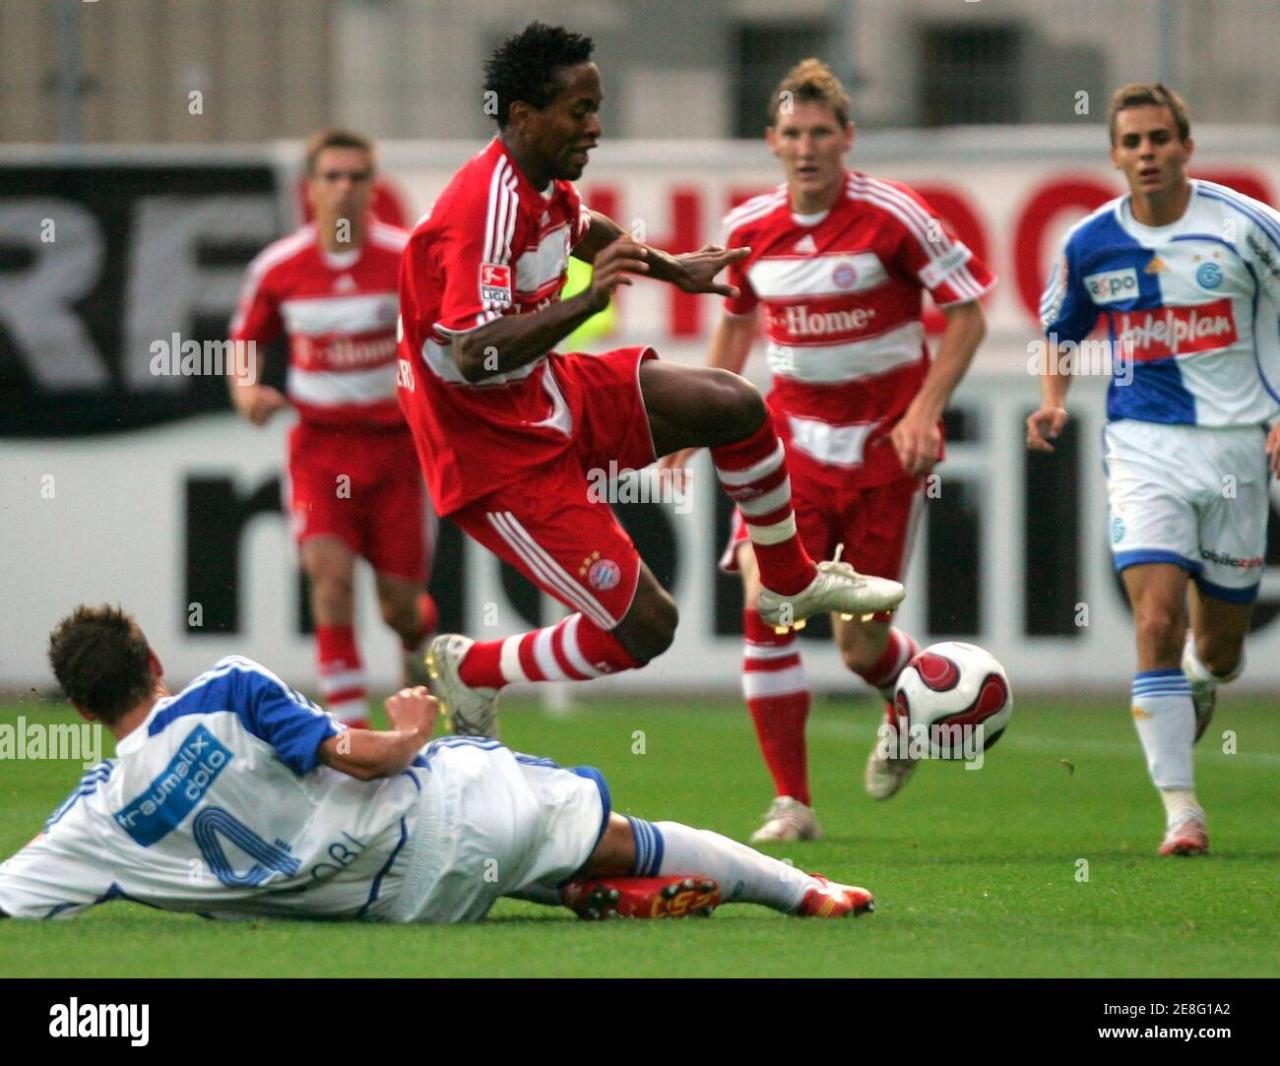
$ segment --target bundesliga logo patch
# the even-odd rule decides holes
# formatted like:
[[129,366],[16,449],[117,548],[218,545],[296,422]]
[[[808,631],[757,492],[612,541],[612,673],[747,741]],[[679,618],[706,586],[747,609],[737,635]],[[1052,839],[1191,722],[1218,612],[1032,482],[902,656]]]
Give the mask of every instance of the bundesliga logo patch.
[[487,302],[508,308],[512,303],[511,270],[509,265],[482,263],[479,269],[479,286],[481,299]]

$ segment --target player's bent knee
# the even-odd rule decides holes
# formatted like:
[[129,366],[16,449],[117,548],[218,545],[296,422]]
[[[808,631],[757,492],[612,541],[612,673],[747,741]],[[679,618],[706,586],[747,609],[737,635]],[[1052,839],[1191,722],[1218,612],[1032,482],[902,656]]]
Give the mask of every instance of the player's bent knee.
[[350,576],[338,574],[326,573],[312,579],[313,594],[319,603],[329,606],[343,607],[351,604],[354,594],[354,582]]
[[418,627],[415,611],[412,604],[390,603],[384,601],[380,604],[382,619],[387,626],[398,633],[403,634],[414,632]]
[[1139,612],[1136,622],[1136,631],[1139,645],[1148,649],[1180,654],[1184,620],[1180,611],[1160,606],[1146,606]]
[[1236,679],[1243,671],[1243,645],[1231,641],[1211,641],[1204,649],[1197,647],[1197,655],[1205,667],[1212,673],[1221,678]]
[[678,609],[673,599],[665,596],[655,600],[648,613],[644,630],[644,642],[647,659],[655,658],[668,650],[673,642],[678,625]]
[[744,435],[748,434],[762,423],[766,416],[766,407],[761,392],[752,382],[725,370],[720,380],[721,408],[728,422],[735,427],[742,427]]
[[674,601],[664,590],[657,594],[637,598],[628,614],[614,630],[614,635],[635,658],[644,663],[664,653],[672,644],[678,624],[678,610]]

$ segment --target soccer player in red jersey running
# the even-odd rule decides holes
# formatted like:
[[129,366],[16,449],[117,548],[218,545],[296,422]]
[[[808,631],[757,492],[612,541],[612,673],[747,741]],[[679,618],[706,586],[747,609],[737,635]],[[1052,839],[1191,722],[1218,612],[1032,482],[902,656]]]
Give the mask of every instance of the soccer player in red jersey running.
[[398,266],[408,233],[377,221],[370,213],[375,153],[370,141],[349,131],[331,130],[315,135],[307,150],[307,190],[316,221],[267,247],[251,264],[230,333],[234,341],[267,344],[283,331],[289,339],[288,397],[258,380],[255,365],[246,379],[233,379],[230,390],[236,409],[259,427],[290,404],[300,416],[289,438],[289,506],[302,563],[309,578],[322,692],[329,711],[349,725],[364,726],[367,715],[366,680],[354,630],[353,587],[355,557],[362,556],[372,564],[382,617],[402,640],[407,685],[425,681],[420,651],[435,626],[435,606],[425,591],[428,563],[427,504],[411,438],[395,395]]
[[[601,81],[589,38],[535,22],[499,47],[487,64],[486,93],[500,130],[493,141],[458,172],[409,239],[401,274],[400,391],[436,508],[575,612],[553,627],[479,644],[457,634],[434,638],[427,654],[434,686],[457,732],[492,734],[497,691],[512,681],[581,680],[641,666],[671,645],[677,621],[676,604],[644,564],[608,505],[589,494],[589,471],[645,467],[663,454],[696,445],[710,446],[720,480],[741,507],[761,565],[761,614],[774,624],[788,625],[818,611],[870,612],[896,606],[904,593],[899,583],[861,576],[842,562],[815,564],[797,538],[784,452],[759,392],[744,379],[723,370],[670,366],[647,347],[626,348],[596,356],[556,353],[552,348],[640,274],[668,282],[688,292],[738,296],[737,289],[713,280],[724,267],[750,253],[713,246],[675,257],[631,239],[617,224],[583,207],[574,186],[600,136]],[[558,300],[570,253],[594,265],[591,288],[567,300]]]
[[[726,246],[751,250],[729,267],[729,279],[738,294],[728,298],[708,356],[710,365],[740,373],[757,336],[762,308],[774,386],[767,400],[790,462],[797,524],[807,551],[823,559],[839,546],[857,568],[899,579],[922,503],[922,483],[942,457],[941,413],[985,333],[980,298],[995,281],[919,195],[904,185],[846,169],[854,134],[847,93],[824,63],[809,58],[792,69],[774,95],[766,138],[785,171],[787,183],[738,207],[726,217]],[[811,806],[805,734],[811,696],[796,638],[767,624],[760,614],[758,558],[738,516],[722,566],[741,571],[745,586],[743,690],[777,794],[753,842],[812,839],[821,834]],[[891,626],[887,611],[870,619],[834,617],[835,638],[844,663],[891,703],[897,676],[919,649],[910,635]],[[888,757],[883,736],[867,762],[866,790],[880,800],[897,793],[916,764]],[[946,329],[932,365],[921,324],[922,296],[926,290],[947,315]],[[665,466],[681,468],[691,452],[667,459]]]

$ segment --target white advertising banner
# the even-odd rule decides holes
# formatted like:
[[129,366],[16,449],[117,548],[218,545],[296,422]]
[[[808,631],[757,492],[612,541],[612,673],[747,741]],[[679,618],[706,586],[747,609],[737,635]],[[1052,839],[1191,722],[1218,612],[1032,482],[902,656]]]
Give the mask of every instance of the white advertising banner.
[[[156,343],[216,337],[231,313],[237,278],[258,246],[290,227],[298,145],[227,157],[166,150],[88,152],[75,160],[20,150],[4,165],[19,177],[0,186],[0,235],[31,246],[0,286],[0,364],[5,398],[0,449],[0,687],[49,685],[45,645],[50,626],[77,602],[120,602],[137,614],[176,681],[187,678],[232,651],[258,658],[304,689],[313,689],[313,645],[303,629],[300,580],[280,496],[287,420],[257,431],[226,412],[223,382],[146,373]],[[1061,234],[1074,220],[1121,189],[1097,130],[992,130],[924,134],[861,133],[851,163],[874,174],[905,181],[927,195],[1001,279],[988,304],[990,335],[955,401],[948,454],[925,510],[899,623],[924,641],[956,637],[986,645],[1006,664],[1014,687],[1123,690],[1133,670],[1132,627],[1109,557],[1100,455],[1104,378],[1082,378],[1073,388],[1074,444],[1050,459],[1026,456],[1022,421],[1039,396],[1027,362],[1037,336],[1033,309]],[[675,646],[647,669],[590,686],[668,691],[737,691],[741,655],[734,584],[716,571],[726,511],[703,455],[688,496],[626,506],[623,520],[681,607]],[[779,180],[763,143],[604,143],[579,184],[588,203],[633,229],[637,236],[678,252],[715,239],[725,210]],[[484,550],[452,534],[443,544],[434,584],[452,624],[482,639],[519,632],[561,610],[527,595]],[[623,292],[611,331],[582,343],[589,350],[649,342],[667,358],[701,362],[719,302],[643,282]],[[1280,188],[1280,138],[1272,131],[1200,130],[1195,171],[1269,200]],[[479,144],[383,144],[382,164],[411,210],[422,211]],[[1264,577],[1243,687],[1280,686],[1280,575]],[[384,689],[397,682],[398,645],[377,617],[368,573],[362,570],[357,624],[372,679]],[[818,687],[857,691],[828,641],[805,643],[809,671]]]
[[[312,643],[299,629],[300,591],[287,521],[277,502],[286,427],[282,421],[261,432],[228,415],[213,414],[162,427],[89,440],[7,442],[0,451],[0,479],[5,499],[0,546],[5,560],[0,618],[0,682],[7,686],[48,684],[44,645],[51,624],[78,602],[121,602],[137,614],[174,678],[188,678],[225,653],[250,654],[306,689],[314,673]],[[1028,570],[1046,570],[1027,522],[1028,479],[1021,421],[1036,399],[1035,382],[1025,374],[979,375],[966,382],[956,400],[970,439],[952,444],[926,511],[907,579],[909,594],[898,622],[925,642],[955,636],[983,644],[1005,663],[1015,686],[1122,690],[1134,667],[1128,612],[1110,566],[1099,450],[1103,400],[1100,381],[1080,381],[1071,399],[1079,424],[1079,454],[1046,460],[1078,463],[1079,503],[1047,550],[1076,560],[1075,592],[1064,600],[1053,585],[1056,563],[1041,586],[1029,585]],[[669,495],[661,507],[681,617],[675,646],[647,669],[594,685],[670,691],[736,691],[742,647],[731,631],[717,636],[716,560],[723,546],[714,521],[719,492],[703,456],[687,495]],[[475,637],[492,638],[529,629],[492,556],[467,540],[461,556],[448,564],[462,573],[460,625]],[[1259,611],[1269,617],[1251,639],[1246,686],[1280,686],[1280,625],[1272,617],[1280,604],[1280,573],[1265,576]],[[372,677],[380,687],[396,683],[397,645],[376,616],[368,573],[360,574],[358,627]],[[858,687],[827,642],[806,643],[806,663],[816,686],[854,692]],[[976,620],[960,632],[931,623],[929,604],[954,590],[931,587],[941,581],[962,583],[972,574],[973,604],[961,603],[959,614]],[[209,559],[205,537],[218,538],[212,596],[225,606],[229,595],[236,599],[232,632],[216,633],[218,607],[191,589],[210,585],[208,572],[191,577],[192,561]],[[1041,595],[1060,601],[1050,622],[1059,635],[1037,635],[1030,618]],[[958,543],[951,523],[927,518],[963,497],[967,536]]]

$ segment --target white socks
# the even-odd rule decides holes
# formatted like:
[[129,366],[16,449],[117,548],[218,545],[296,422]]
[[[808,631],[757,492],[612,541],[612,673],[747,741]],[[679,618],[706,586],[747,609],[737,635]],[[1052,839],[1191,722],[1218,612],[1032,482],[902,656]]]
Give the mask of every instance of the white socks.
[[798,869],[712,831],[695,829],[679,823],[669,822],[648,823],[640,819],[630,818],[637,843],[637,862],[633,873],[644,876],[699,874],[715,879],[721,887],[723,902],[743,902],[756,903],[787,913],[794,913],[807,891],[820,883]]
[[[1197,807],[1194,796],[1194,775],[1192,751],[1195,731],[1195,716],[1189,681],[1180,668],[1138,672],[1133,680],[1131,713],[1146,756],[1151,778],[1164,797],[1171,826],[1175,811],[1181,816],[1187,807]],[[1164,794],[1172,793],[1172,800]]]
[[1204,811],[1199,805],[1193,790],[1173,789],[1159,791],[1166,809],[1167,827],[1171,829],[1191,817],[1196,817],[1203,822],[1204,818]]

